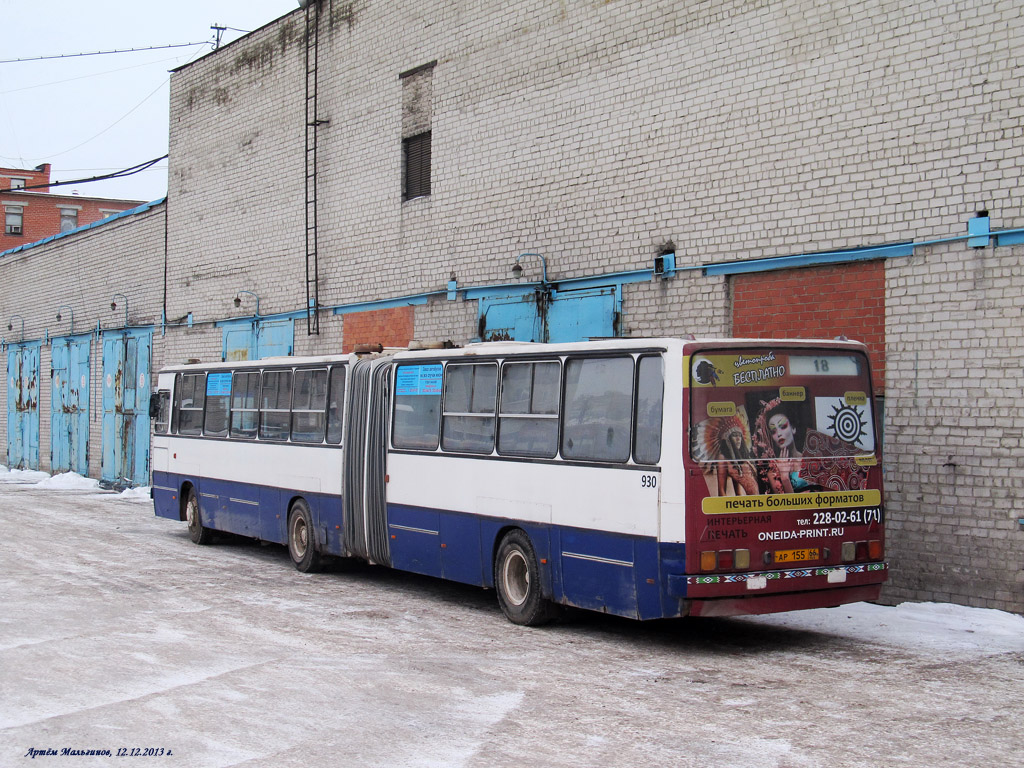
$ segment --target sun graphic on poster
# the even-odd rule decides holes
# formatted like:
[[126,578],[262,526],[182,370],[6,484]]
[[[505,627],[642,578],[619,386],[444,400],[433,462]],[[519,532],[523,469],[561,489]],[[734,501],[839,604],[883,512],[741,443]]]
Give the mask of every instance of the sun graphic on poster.
[[866,434],[866,421],[859,407],[851,405],[834,405],[829,416],[830,420],[829,429],[834,436],[846,442],[859,445]]

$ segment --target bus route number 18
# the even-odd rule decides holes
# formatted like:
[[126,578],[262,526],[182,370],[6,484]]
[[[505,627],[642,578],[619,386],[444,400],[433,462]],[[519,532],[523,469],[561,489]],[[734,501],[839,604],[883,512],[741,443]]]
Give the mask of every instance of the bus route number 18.
[[658,479],[656,475],[651,475],[645,474],[641,476],[641,486],[645,488],[656,488]]

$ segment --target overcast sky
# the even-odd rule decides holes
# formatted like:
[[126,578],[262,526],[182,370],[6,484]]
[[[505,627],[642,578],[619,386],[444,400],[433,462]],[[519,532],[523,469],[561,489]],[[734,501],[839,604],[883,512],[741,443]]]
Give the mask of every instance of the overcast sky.
[[[0,167],[32,168],[49,161],[52,181],[81,179],[126,168],[163,156],[168,150],[169,70],[212,51],[213,24],[250,32],[298,8],[297,0],[177,0],[173,2],[114,3],[109,0],[0,0],[0,60],[202,42],[207,44],[162,50],[0,64]],[[54,188],[50,191],[90,196],[150,201],[166,196],[167,160],[149,170],[121,179]],[[225,31],[222,44],[239,38],[240,31]]]

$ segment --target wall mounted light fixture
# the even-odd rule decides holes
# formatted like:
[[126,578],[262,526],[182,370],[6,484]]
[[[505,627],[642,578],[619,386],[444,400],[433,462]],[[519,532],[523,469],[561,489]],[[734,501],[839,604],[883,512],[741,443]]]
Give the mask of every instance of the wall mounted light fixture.
[[258,318],[260,315],[259,305],[260,299],[256,293],[248,290],[241,290],[236,292],[233,302],[235,307],[240,307],[242,301],[241,297],[243,294],[247,294],[255,298],[256,302],[256,308],[254,316]]
[[511,269],[513,277],[518,280],[523,276],[523,268],[519,263],[522,258],[527,256],[536,257],[541,260],[542,272],[542,284],[547,285],[548,282],[546,270],[546,260],[540,253],[526,252],[518,255]]
[[67,309],[70,316],[70,324],[69,333],[73,335],[74,318],[73,309],[70,305],[61,305],[58,309],[56,316],[56,319],[58,322],[62,322],[62,317],[61,310]]
[[19,315],[13,315],[9,320],[7,328],[9,331],[13,331],[13,320],[18,318],[21,322],[20,338],[19,341],[24,341],[24,324],[25,322],[23,317]]
[[118,293],[113,296],[110,306],[111,311],[117,311],[117,306],[116,299],[119,297],[124,300],[125,316],[124,328],[128,328],[128,299],[124,294]]

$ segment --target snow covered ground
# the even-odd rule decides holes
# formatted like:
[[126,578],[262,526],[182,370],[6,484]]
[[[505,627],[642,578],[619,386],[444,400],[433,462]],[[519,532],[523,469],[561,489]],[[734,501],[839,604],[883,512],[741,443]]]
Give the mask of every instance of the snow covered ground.
[[577,612],[552,627],[531,631],[505,622],[491,592],[367,566],[314,575],[295,572],[283,548],[227,539],[206,548],[191,544],[183,524],[154,517],[147,490],[121,494],[100,491],[87,477],[1,471],[0,485],[0,766],[27,764],[29,750],[55,749],[58,756],[38,755],[31,764],[64,765],[60,750],[111,749],[112,757],[74,757],[75,766],[122,765],[117,749],[164,749],[162,756],[129,758],[128,764],[203,766],[651,766],[749,768],[1024,765],[1024,616],[944,604],[859,605],[762,617],[641,623]]
[[[0,483],[11,483],[32,485],[38,488],[43,488],[65,490],[99,490],[99,480],[84,477],[74,472],[59,473],[52,476],[45,472],[30,470],[12,470],[0,464]],[[136,500],[151,504],[150,488],[146,486],[126,489],[117,494],[118,498]]]

